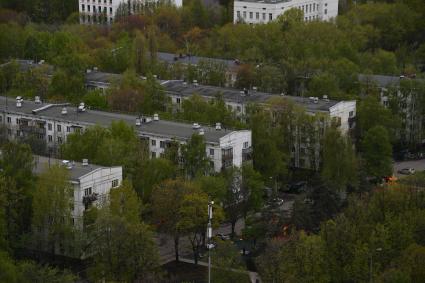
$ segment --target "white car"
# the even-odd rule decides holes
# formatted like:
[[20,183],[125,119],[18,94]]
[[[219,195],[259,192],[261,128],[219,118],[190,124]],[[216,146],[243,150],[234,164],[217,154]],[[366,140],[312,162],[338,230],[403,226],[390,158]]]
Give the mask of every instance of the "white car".
[[415,169],[413,168],[404,168],[400,170],[399,169],[398,173],[406,175],[411,175],[415,173]]

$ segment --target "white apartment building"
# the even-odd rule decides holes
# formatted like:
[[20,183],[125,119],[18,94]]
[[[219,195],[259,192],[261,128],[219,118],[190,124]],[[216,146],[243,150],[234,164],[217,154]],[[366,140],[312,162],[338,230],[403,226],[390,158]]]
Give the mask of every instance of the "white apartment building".
[[398,115],[401,120],[401,128],[397,134],[400,141],[403,146],[414,150],[419,148],[425,143],[424,124],[424,117],[422,101],[424,93],[425,79],[411,78],[403,76],[369,75],[360,74],[358,77],[359,81],[363,87],[363,91],[362,95],[366,95],[374,90],[378,90],[380,97],[380,102],[384,107],[389,108],[393,105],[396,110]]
[[79,0],[79,5],[80,23],[87,24],[91,24],[96,23],[101,24],[111,24],[114,20],[117,13],[129,14],[141,12],[145,9],[152,7],[160,3],[164,3],[173,4],[179,7],[182,6],[182,0],[114,0]]
[[266,23],[278,19],[276,18],[292,8],[299,9],[303,12],[305,21],[310,21],[317,20],[326,21],[336,17],[338,14],[338,0],[234,0],[234,15],[233,17],[234,23],[242,22],[252,24]]
[[122,166],[110,167],[106,167],[92,164],[88,164],[88,160],[83,160],[82,163],[73,161],[64,161],[52,158],[36,155],[34,158],[35,164],[33,172],[38,175],[46,171],[50,166],[57,165],[66,167],[69,173],[69,181],[72,185],[73,191],[73,205],[72,216],[74,225],[81,227],[85,210],[92,206],[100,207],[107,202],[109,193],[112,189],[121,185],[123,176]]
[[251,160],[252,151],[251,130],[238,130],[222,129],[219,124],[214,127],[209,127],[197,124],[191,124],[160,120],[158,115],[151,117],[142,117],[85,109],[82,104],[77,108],[67,104],[55,104],[43,103],[37,99],[33,101],[0,97],[0,125],[6,128],[6,133],[9,139],[17,139],[24,136],[33,135],[42,141],[46,142],[48,148],[56,151],[60,145],[66,141],[68,135],[77,131],[83,131],[88,127],[95,125],[108,126],[114,121],[123,121],[135,128],[142,141],[149,145],[150,154],[153,158],[162,156],[167,148],[175,143],[184,144],[195,134],[203,135],[206,146],[206,153],[210,160],[212,168],[217,172],[227,167],[233,166],[240,167],[243,162]]

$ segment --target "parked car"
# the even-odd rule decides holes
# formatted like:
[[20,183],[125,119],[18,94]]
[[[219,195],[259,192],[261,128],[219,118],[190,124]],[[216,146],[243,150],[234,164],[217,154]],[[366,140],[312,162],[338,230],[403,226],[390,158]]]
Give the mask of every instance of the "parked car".
[[226,240],[230,240],[230,235],[227,235],[219,233],[219,234],[216,235],[217,237],[224,241]]
[[404,168],[400,170],[399,169],[398,173],[406,175],[411,175],[415,173],[415,169],[413,168]]
[[289,190],[288,188],[287,193],[292,194],[297,194],[305,191],[307,187],[307,182],[305,181],[299,181],[299,182],[291,184],[289,187]]

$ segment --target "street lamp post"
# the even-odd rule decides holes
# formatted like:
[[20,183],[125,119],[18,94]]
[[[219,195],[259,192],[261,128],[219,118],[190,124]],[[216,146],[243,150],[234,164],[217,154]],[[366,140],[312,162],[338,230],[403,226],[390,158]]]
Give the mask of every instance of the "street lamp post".
[[382,248],[376,248],[374,252],[373,250],[370,257],[370,264],[369,279],[370,283],[374,282],[373,281],[373,255],[375,251],[377,252],[381,252],[382,250]]
[[211,224],[212,218],[212,207],[214,203],[215,202],[211,201],[208,204],[208,216],[207,235],[208,241],[207,245],[208,251],[208,283],[211,283],[211,256],[210,251],[212,247],[211,241],[212,235],[212,222]]

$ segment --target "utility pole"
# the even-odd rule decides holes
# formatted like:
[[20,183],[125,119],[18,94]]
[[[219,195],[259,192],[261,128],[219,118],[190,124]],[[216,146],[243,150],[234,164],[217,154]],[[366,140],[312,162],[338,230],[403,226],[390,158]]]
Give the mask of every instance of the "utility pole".
[[212,219],[212,215],[213,211],[212,212],[212,207],[214,203],[215,202],[211,201],[208,204],[208,216],[207,235],[208,241],[207,245],[208,251],[208,283],[211,283],[211,255],[210,251],[212,247],[211,239],[212,237],[212,222],[211,224]]

